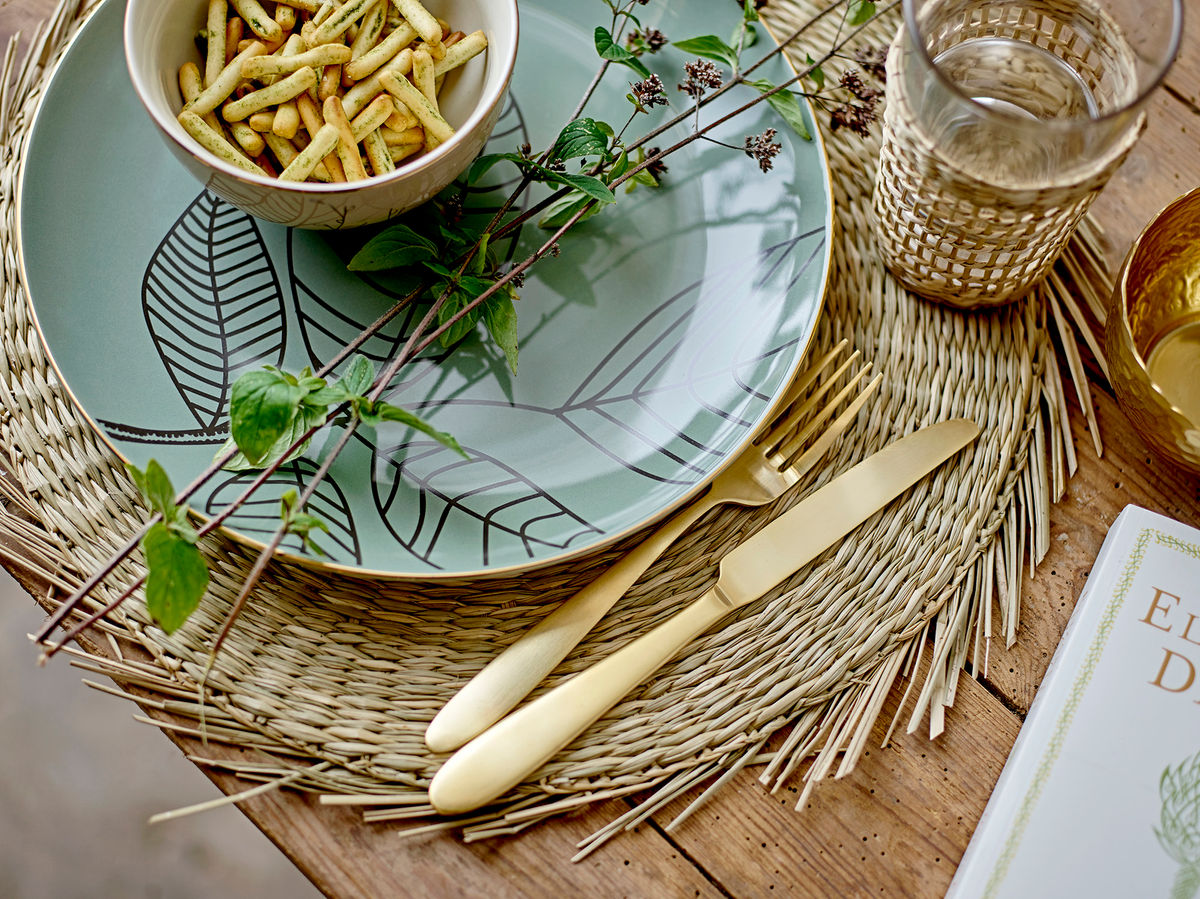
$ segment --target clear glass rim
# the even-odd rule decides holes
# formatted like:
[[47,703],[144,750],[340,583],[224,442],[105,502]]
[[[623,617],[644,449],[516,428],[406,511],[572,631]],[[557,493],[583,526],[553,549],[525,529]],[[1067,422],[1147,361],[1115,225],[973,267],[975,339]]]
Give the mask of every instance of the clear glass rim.
[[902,0],[905,28],[910,43],[926,67],[933,72],[940,85],[957,100],[967,105],[981,117],[1006,126],[1067,131],[1084,127],[1089,128],[1122,122],[1138,111],[1161,84],[1177,58],[1181,44],[1183,25],[1183,0],[1171,0],[1172,18],[1172,29],[1167,49],[1153,75],[1129,102],[1118,108],[1099,116],[1033,121],[978,102],[963,91],[936,65],[930,56],[917,21],[918,8],[930,0]]

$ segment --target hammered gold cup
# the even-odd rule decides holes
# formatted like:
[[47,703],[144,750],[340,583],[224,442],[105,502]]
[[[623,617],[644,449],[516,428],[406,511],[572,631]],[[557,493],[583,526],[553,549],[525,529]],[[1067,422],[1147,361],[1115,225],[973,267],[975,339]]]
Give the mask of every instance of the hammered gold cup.
[[1106,320],[1105,339],[1111,382],[1121,407],[1143,439],[1162,456],[1200,475],[1200,187],[1172,202],[1153,219],[1132,246],[1121,269]]

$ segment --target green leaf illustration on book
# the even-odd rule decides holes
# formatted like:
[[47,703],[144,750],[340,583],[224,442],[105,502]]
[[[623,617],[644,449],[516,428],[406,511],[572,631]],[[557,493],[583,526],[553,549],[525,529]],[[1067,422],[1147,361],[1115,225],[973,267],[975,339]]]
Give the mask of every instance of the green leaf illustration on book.
[[1200,751],[1173,769],[1169,765],[1162,773],[1159,788],[1162,805],[1159,827],[1154,832],[1163,848],[1180,866],[1171,891],[1171,899],[1191,899],[1200,893]]

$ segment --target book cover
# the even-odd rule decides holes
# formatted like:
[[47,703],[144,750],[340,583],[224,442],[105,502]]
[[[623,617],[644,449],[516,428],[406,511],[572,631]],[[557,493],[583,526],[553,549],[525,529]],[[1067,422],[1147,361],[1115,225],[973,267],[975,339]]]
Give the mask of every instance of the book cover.
[[1136,506],[1127,506],[1110,529],[1049,668],[949,890],[949,898],[1043,896],[1200,897],[1200,531]]

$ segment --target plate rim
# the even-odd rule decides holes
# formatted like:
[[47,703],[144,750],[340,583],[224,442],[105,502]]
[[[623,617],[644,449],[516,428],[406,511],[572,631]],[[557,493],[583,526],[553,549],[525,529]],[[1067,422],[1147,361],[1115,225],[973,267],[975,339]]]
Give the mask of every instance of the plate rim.
[[[724,459],[689,488],[647,516],[586,545],[527,562],[472,570],[407,572],[379,570],[305,555],[277,546],[271,559],[320,573],[334,573],[357,579],[386,582],[430,582],[481,581],[509,578],[573,562],[601,553],[639,531],[648,531],[685,506],[695,501],[749,446],[764,423],[777,415],[788,386],[797,376],[816,337],[827,298],[833,258],[832,243],[835,215],[832,180],[824,134],[816,124],[816,112],[808,97],[800,97],[814,126],[811,138],[817,149],[822,192],[825,199],[820,277],[814,290],[815,304],[813,323],[789,370],[760,416],[759,428],[748,429],[742,440],[733,446]],[[123,0],[101,0],[78,21],[75,32],[56,56],[52,71],[45,74],[33,114],[23,129],[13,202],[17,269],[20,275],[22,300],[48,364],[57,377],[58,386],[98,440],[126,467],[131,463],[102,426],[88,412],[63,373],[43,331],[33,298],[25,262],[24,193],[29,156],[27,148],[45,110],[47,97],[67,57],[99,18],[99,13],[123,4]],[[214,529],[237,545],[262,553],[268,542],[249,536],[224,523]],[[195,520],[206,523],[213,517],[188,506],[189,515]],[[781,42],[766,22],[760,22],[777,47]],[[797,71],[786,53],[779,54],[792,73]]]

